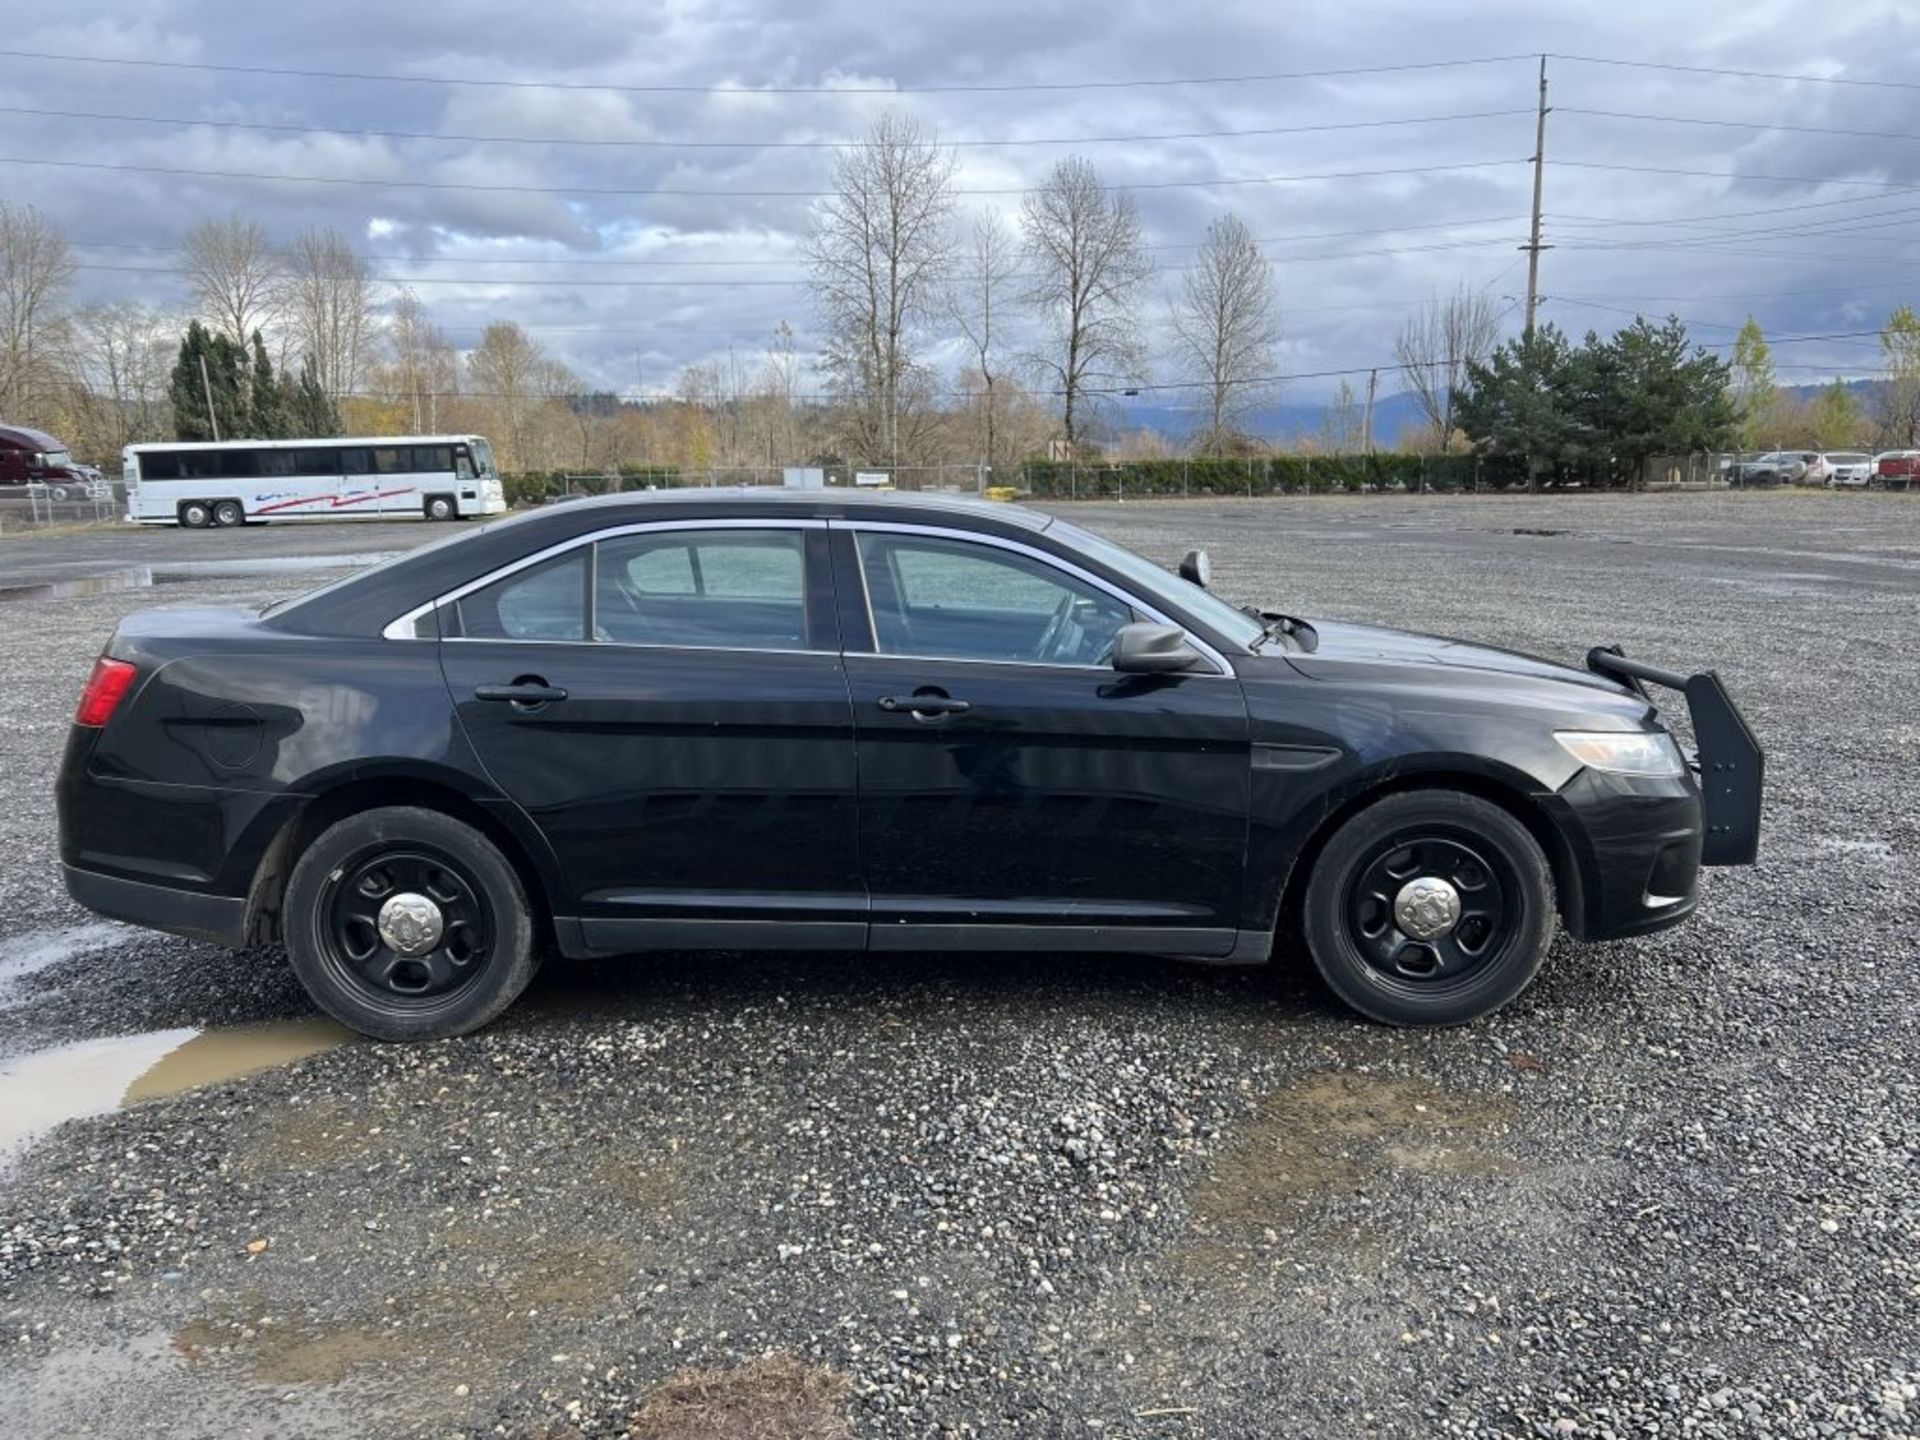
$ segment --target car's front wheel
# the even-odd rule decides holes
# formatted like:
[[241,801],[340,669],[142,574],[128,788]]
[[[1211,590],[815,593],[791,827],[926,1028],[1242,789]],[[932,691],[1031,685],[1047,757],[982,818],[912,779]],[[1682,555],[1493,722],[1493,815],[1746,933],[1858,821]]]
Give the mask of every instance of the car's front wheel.
[[331,826],[309,845],[287,881],[282,924],[294,970],[317,1005],[345,1025],[381,1040],[445,1038],[475,1030],[500,1015],[525,988],[537,968],[533,920],[524,887],[512,864],[486,836],[457,819],[420,807],[388,807],[356,814]]
[[1315,861],[1305,892],[1304,923],[1309,949],[1327,985],[1353,1008],[1378,1021],[1405,1026],[1454,1025],[1483,1017],[1513,999],[1532,982],[1551,944],[1555,917],[1551,868],[1537,841],[1518,819],[1494,804],[1458,791],[1431,789],[1392,794],[1353,815],[1333,836]]

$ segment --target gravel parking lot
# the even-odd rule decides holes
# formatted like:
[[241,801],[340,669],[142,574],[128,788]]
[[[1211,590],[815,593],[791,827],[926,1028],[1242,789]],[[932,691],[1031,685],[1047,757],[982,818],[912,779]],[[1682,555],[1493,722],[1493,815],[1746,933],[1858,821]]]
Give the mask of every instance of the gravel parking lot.
[[[278,955],[235,954],[90,921],[59,890],[49,786],[81,679],[117,615],[152,604],[267,599],[312,585],[347,553],[397,548],[443,533],[420,525],[0,538],[0,576],[79,576],[123,564],[155,566],[151,588],[0,604],[0,679],[11,699],[0,764],[0,1072],[51,1048],[151,1032],[304,1036],[306,1059],[63,1125],[0,1162],[0,1411],[21,1434],[839,1436],[1920,1435],[1920,570],[1920,506],[1909,496],[1768,494],[1169,502],[1075,507],[1074,518],[1165,562],[1202,544],[1229,598],[1462,635],[1573,660],[1602,640],[1679,668],[1718,668],[1770,751],[1762,863],[1711,874],[1701,915],[1674,933],[1599,947],[1560,940],[1538,986],[1501,1016],[1456,1032],[1400,1034],[1354,1020],[1287,954],[1270,974],[1128,958],[667,956],[549,970],[502,1024],[465,1040],[395,1048],[270,1027],[311,1013]],[[284,571],[169,572],[184,559],[305,555]]]

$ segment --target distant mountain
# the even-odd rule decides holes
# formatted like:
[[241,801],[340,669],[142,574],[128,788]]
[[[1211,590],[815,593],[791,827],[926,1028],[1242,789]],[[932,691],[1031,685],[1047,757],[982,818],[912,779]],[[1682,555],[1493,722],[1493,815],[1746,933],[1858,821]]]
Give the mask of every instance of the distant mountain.
[[[1154,430],[1176,444],[1186,440],[1202,428],[1205,416],[1191,407],[1162,405],[1143,398],[1118,400],[1102,414],[1117,435],[1142,429]],[[1312,437],[1320,431],[1326,408],[1326,401],[1283,401],[1254,410],[1247,425],[1253,434],[1266,441],[1288,443],[1302,436]],[[1413,395],[1397,391],[1377,397],[1373,432],[1378,446],[1389,449],[1397,444],[1403,432],[1422,423],[1423,416]],[[1867,415],[1871,416],[1873,402],[1883,382],[1875,379],[1854,379],[1846,382]],[[1830,382],[1779,386],[1781,394],[1810,403]]]
[[[1189,438],[1203,427],[1206,415],[1189,406],[1163,406],[1146,399],[1116,401],[1103,416],[1118,434],[1147,428],[1177,442]],[[1282,401],[1257,408],[1248,418],[1245,426],[1262,440],[1289,442],[1300,436],[1314,436],[1321,429],[1326,403]],[[1384,448],[1396,443],[1402,431],[1421,422],[1422,417],[1414,397],[1402,391],[1376,397],[1374,428],[1376,442]]]

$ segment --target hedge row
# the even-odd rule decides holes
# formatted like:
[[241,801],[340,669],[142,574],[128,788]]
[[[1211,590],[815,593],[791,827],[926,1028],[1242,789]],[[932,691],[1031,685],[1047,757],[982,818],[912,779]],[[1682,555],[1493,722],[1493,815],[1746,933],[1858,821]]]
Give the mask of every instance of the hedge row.
[[1258,495],[1377,491],[1452,492],[1525,486],[1525,463],[1466,455],[1429,456],[1387,453],[1370,455],[1284,456],[1244,459],[1145,460],[1098,466],[1065,462],[1030,462],[1023,467],[1023,489],[1040,498],[1079,498],[1128,495]]

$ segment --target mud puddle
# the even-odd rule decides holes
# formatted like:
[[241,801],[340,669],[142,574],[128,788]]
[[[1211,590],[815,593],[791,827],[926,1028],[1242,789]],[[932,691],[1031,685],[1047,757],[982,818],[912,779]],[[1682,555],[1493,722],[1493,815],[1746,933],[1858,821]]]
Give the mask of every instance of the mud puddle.
[[200,1030],[188,1028],[80,1041],[0,1061],[0,1163],[15,1157],[28,1143],[64,1121],[107,1113],[131,1104],[250,1075],[330,1049],[352,1038],[348,1031],[328,1020],[304,1019]]

